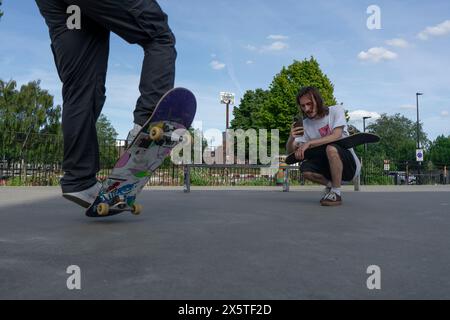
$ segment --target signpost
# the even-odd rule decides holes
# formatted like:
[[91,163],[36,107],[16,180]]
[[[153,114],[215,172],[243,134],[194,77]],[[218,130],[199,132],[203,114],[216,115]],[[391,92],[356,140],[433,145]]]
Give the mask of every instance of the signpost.
[[424,161],[424,154],[423,149],[417,149],[416,152],[416,161],[420,163]]

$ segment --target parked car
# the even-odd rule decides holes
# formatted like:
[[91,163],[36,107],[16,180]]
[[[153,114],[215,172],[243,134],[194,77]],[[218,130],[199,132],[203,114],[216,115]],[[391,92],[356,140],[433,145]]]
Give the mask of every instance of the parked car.
[[402,171],[398,171],[394,172],[390,172],[389,175],[392,176],[397,177],[397,184],[402,185],[413,185],[418,183],[416,183],[417,181],[416,176],[413,174],[409,174],[408,177],[408,181],[406,181],[407,179],[406,172]]

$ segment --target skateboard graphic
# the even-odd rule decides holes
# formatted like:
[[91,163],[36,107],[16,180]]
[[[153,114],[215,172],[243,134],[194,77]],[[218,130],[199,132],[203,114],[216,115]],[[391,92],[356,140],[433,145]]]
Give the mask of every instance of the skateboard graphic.
[[103,181],[102,186],[96,199],[86,212],[87,217],[103,217],[115,215],[128,210],[135,215],[141,214],[142,206],[136,203],[136,198],[150,178],[151,174],[160,166],[176,145],[182,141],[182,135],[172,134],[176,130],[189,128],[194,118],[196,111],[196,99],[192,92],[183,88],[174,88],[166,93],[159,101],[153,113],[117,162],[107,179]]
[[[380,137],[374,134],[366,133],[356,133],[356,134],[346,137],[336,141],[315,147],[307,149],[304,153],[304,160],[311,159],[324,154],[327,146],[331,144],[335,144],[347,149],[355,147],[362,144],[371,143],[375,143],[380,141]],[[294,164],[303,160],[299,160],[295,157],[295,153],[290,153],[287,157],[285,161],[288,165]]]

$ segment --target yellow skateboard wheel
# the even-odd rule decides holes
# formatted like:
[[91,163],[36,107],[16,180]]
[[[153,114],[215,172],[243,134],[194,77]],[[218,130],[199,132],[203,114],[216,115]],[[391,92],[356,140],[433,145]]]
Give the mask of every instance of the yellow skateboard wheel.
[[97,207],[97,212],[99,216],[104,216],[108,215],[109,211],[109,205],[106,203],[100,203]]
[[155,141],[158,141],[162,139],[163,137],[164,132],[162,128],[158,127],[153,127],[150,131],[150,138]]
[[143,208],[142,205],[136,204],[135,203],[132,207],[132,214],[135,215],[139,215],[142,211]]

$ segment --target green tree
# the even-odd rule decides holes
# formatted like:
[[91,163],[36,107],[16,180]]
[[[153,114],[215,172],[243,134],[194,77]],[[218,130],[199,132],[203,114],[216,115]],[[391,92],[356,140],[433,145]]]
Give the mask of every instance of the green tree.
[[[3,15],[3,13],[0,9],[0,19]],[[0,7],[2,4],[2,0],[0,0]]]
[[269,91],[261,89],[256,89],[255,91],[251,90],[246,91],[242,98],[238,107],[233,110],[234,119],[231,122],[231,129],[240,129],[247,130],[251,128],[255,128],[255,129],[259,127],[258,115],[260,110],[262,110],[264,105],[269,99]]
[[[372,124],[367,127],[367,131],[379,135],[381,139],[379,143],[368,146],[368,157],[382,161],[383,159],[387,159],[404,162],[408,161],[415,162],[415,153],[417,142],[416,123],[401,115],[397,114],[390,116],[383,114]],[[422,128],[422,124],[419,125],[421,146],[427,146],[429,142],[425,133]]]
[[113,167],[118,158],[119,154],[119,149],[120,147],[117,143],[117,139],[118,133],[104,114],[101,114],[96,124],[98,143],[99,141],[100,157],[100,163],[101,167],[109,169]]
[[446,137],[442,135],[438,137],[437,136],[436,140],[431,143],[429,150],[429,154],[428,158],[432,161],[434,165],[439,166],[450,166],[450,136]]
[[61,108],[59,105],[54,106],[53,96],[50,95],[47,90],[40,89],[40,81],[34,81],[22,86],[18,91],[16,81],[5,82],[0,79],[0,129],[2,141],[2,157],[5,159],[23,159],[39,161],[57,159],[61,153],[59,149]]

